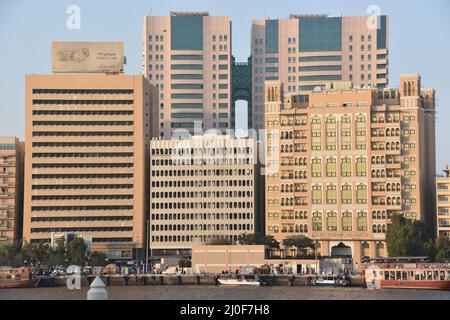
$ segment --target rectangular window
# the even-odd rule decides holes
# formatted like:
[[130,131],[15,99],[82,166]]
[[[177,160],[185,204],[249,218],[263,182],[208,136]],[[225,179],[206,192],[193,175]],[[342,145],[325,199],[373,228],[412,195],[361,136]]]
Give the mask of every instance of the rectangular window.
[[203,84],[171,84],[171,88],[174,89],[203,89]]
[[307,72],[308,71],[338,71],[342,70],[342,66],[338,65],[328,65],[330,66],[325,65],[323,66],[309,66],[299,67],[299,70]]
[[171,67],[172,70],[203,70],[203,65],[201,64],[172,64]]
[[313,76],[299,76],[299,81],[337,81],[342,80],[342,76],[340,75],[315,75]]
[[173,119],[182,118],[194,118],[199,119],[203,118],[203,113],[172,113],[171,115]]
[[171,94],[171,98],[174,99],[203,99],[203,94],[189,93],[181,93],[179,94]]
[[276,57],[266,57],[265,60],[266,63],[278,63],[279,61],[280,60]]
[[203,60],[203,55],[189,55],[181,54],[179,55],[171,55],[171,59],[174,60]]
[[172,74],[171,77],[171,79],[176,80],[195,80],[199,79],[199,80],[203,79],[203,74]]
[[201,109],[203,108],[203,104],[201,103],[172,103],[171,106],[171,108],[176,109]]
[[274,73],[278,72],[278,67],[266,67],[266,72],[270,73]]
[[265,25],[265,52],[268,53],[278,53],[279,42],[278,38],[279,34],[279,20],[277,19],[267,19]]
[[304,17],[299,20],[299,52],[332,51],[342,51],[342,18],[338,17]]
[[342,56],[313,56],[311,57],[299,57],[299,62],[314,62],[331,61],[342,61]]
[[203,16],[192,16],[190,15],[186,16],[181,15],[181,16],[170,16],[171,24],[171,50],[203,50]]

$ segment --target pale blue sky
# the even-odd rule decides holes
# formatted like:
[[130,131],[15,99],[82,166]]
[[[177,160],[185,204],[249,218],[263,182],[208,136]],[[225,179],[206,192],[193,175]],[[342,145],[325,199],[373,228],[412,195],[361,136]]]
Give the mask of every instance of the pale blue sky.
[[[273,18],[286,18],[291,13],[303,14],[314,13],[323,13],[349,15],[366,15],[366,8],[371,5],[379,6],[382,14],[390,15],[390,85],[397,88],[400,74],[421,73],[424,86],[437,88],[437,168],[439,172],[446,163],[450,163],[450,35],[450,0],[431,0],[427,1],[411,0],[340,0],[311,0],[307,1],[295,0],[191,0],[162,0],[158,1],[142,0],[129,1],[109,0],[41,0],[37,1],[13,0],[0,0],[0,135],[15,135],[24,138],[24,75],[32,73],[50,73],[50,46],[52,40],[99,40],[124,41],[127,59],[126,74],[141,74],[141,31],[143,16],[148,14],[151,8],[151,15],[168,15],[170,10],[185,11],[208,11],[212,15],[224,15],[231,16],[233,28],[233,53],[239,61],[246,61],[250,51],[250,28],[252,20],[269,16]],[[81,30],[66,29],[67,7],[73,4],[81,7]]]

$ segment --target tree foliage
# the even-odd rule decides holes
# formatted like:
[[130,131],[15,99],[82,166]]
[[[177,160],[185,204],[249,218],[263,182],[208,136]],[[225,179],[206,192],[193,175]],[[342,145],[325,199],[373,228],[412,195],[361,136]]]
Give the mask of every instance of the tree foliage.
[[305,236],[301,235],[297,236],[291,236],[285,239],[284,239],[283,243],[286,247],[290,247],[294,246],[298,249],[305,249],[309,248],[313,249],[314,247],[314,241],[311,239]]
[[436,250],[436,254],[435,259],[438,262],[449,262],[450,260],[450,240],[445,238],[441,238],[436,239],[435,246]]
[[105,253],[95,253],[88,257],[85,255],[86,246],[82,238],[78,238],[68,241],[67,246],[64,238],[60,238],[55,241],[53,248],[49,243],[31,243],[18,241],[0,246],[0,266],[14,267],[30,266],[28,267],[43,266],[51,267],[60,266],[66,266],[70,264],[77,265],[83,265],[87,260],[92,259],[96,261],[96,265],[104,265],[106,258]]
[[[390,257],[399,257],[412,256],[410,257],[426,256],[433,260],[437,257],[437,251],[442,251],[441,256],[445,257],[445,246],[439,241],[434,242],[433,237],[431,233],[424,222],[417,220],[408,219],[401,215],[395,215],[391,217],[391,222],[388,226],[386,237],[387,250]],[[438,250],[437,243],[440,246]]]
[[89,254],[89,256],[88,260],[90,265],[93,266],[106,266],[107,257],[105,253],[101,252],[93,252]]
[[264,236],[263,235],[255,233],[251,234],[246,233],[241,235],[238,238],[238,242],[243,245],[265,245],[271,248],[279,248],[279,243],[272,235],[268,235]]
[[391,217],[392,223],[388,225],[386,236],[386,243],[388,252],[390,257],[423,256],[428,256],[433,257],[432,246],[432,237],[426,226],[422,221],[407,219],[401,215],[395,215]]
[[86,260],[86,247],[87,247],[83,239],[78,237],[68,242],[67,247],[67,252],[68,262],[73,265],[82,265]]

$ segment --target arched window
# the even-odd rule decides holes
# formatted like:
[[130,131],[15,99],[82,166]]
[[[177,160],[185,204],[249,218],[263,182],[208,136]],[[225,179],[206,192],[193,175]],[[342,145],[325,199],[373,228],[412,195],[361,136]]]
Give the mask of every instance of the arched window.
[[350,211],[346,211],[342,213],[342,230],[345,231],[352,231],[352,214]]
[[367,213],[365,212],[358,212],[357,215],[357,227],[358,231],[367,231]]
[[314,231],[322,231],[322,214],[323,213],[315,211],[312,216],[313,228]]
[[367,202],[367,186],[363,184],[361,184],[357,186],[357,203],[360,204],[366,204]]
[[345,204],[351,204],[352,202],[352,186],[348,184],[346,184],[342,186],[342,192],[341,190],[342,198],[342,203]]
[[337,216],[336,212],[331,211],[333,212],[327,212],[327,230],[330,231],[337,231]]
[[314,185],[312,188],[312,203],[315,204],[322,204],[322,189],[321,185]]
[[336,204],[337,200],[336,185],[332,184],[331,184],[327,186],[327,203],[330,204]]

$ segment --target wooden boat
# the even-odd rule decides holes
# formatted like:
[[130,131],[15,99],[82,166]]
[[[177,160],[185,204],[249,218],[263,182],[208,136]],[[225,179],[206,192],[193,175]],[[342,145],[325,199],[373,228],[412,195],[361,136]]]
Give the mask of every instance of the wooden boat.
[[450,290],[450,264],[411,263],[406,263],[404,264],[385,264],[373,265],[365,270],[365,279],[367,287],[376,289],[383,288],[394,288],[429,289]]
[[0,273],[0,289],[5,288],[34,288],[38,286],[40,281],[40,277],[34,277],[30,271],[21,269],[16,269],[11,272],[5,273]]

